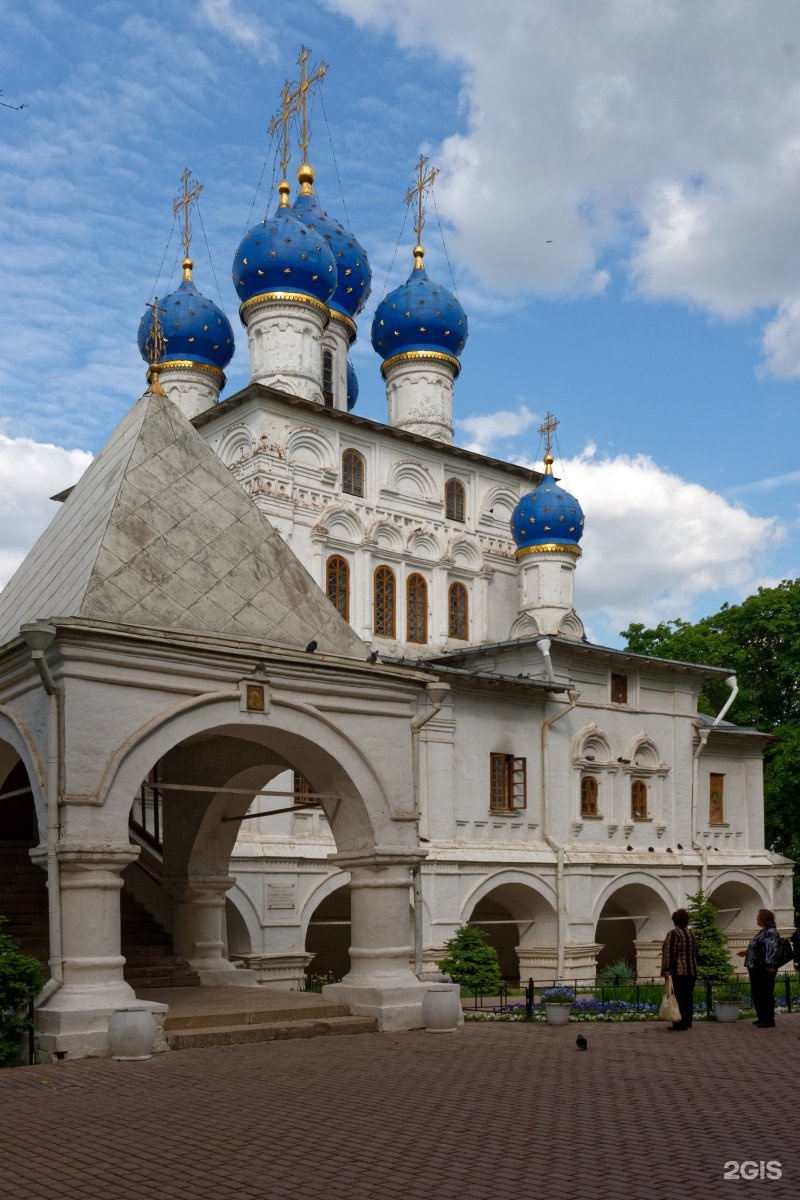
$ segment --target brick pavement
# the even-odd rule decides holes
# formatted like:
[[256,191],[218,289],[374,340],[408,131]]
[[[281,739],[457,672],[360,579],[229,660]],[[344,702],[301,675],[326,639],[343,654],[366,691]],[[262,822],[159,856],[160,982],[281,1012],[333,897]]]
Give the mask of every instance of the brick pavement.
[[[800,1061],[800,1016],[778,1018],[778,1029],[758,1032],[749,1023],[700,1025],[676,1037],[658,1023],[575,1026],[471,1024],[455,1035],[379,1034],[182,1051],[135,1064],[96,1060],[0,1071],[0,1197],[21,1200],[421,1200],[714,1200],[718,1198],[779,1200],[800,1195],[797,1102]],[[722,1181],[726,1161],[779,1159],[782,1179]],[[589,1052],[578,1052],[573,1042],[579,1029],[589,1038]]]

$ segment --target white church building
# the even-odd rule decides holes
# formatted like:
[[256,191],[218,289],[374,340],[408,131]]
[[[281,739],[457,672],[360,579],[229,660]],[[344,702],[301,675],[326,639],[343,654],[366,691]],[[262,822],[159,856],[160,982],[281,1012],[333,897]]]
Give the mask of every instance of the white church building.
[[[232,268],[250,360],[250,383],[236,395],[220,398],[235,339],[229,320],[195,286],[189,249],[189,177],[184,178],[185,277],[176,291],[149,306],[138,333],[152,385],[119,424],[0,597],[0,913],[11,881],[37,872],[42,941],[29,946],[50,962],[51,977],[37,1013],[43,1053],[108,1054],[107,1018],[154,978],[137,960],[135,931],[150,921],[166,944],[162,981],[298,988],[306,971],[332,980],[323,992],[395,1029],[420,1024],[421,972],[434,969],[447,939],[468,920],[487,931],[509,980],[593,979],[598,965],[625,957],[643,978],[655,975],[671,912],[701,887],[716,903],[733,954],[747,943],[762,905],[792,923],[792,864],[764,846],[762,735],[724,720],[737,683],[717,668],[647,658],[589,643],[573,600],[584,518],[579,502],[556,482],[548,417],[542,473],[455,446],[452,421],[468,319],[454,294],[427,275],[422,244],[425,162],[418,165],[416,243],[408,281],[381,298],[371,337],[386,385],[387,423],[360,418],[349,351],[371,282],[367,256],[353,235],[318,206],[311,166],[301,163],[295,200],[284,178],[276,212],[244,235]],[[714,719],[697,714],[700,688],[712,676],[727,679],[731,700]]]

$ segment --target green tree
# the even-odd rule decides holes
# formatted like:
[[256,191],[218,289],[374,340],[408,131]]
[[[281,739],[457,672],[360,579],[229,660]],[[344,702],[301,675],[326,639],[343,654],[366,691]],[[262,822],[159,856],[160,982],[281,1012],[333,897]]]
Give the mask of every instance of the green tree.
[[[800,580],[785,580],[775,587],[761,589],[738,605],[724,604],[718,612],[693,624],[677,619],[648,628],[641,624],[631,624],[622,634],[630,651],[644,655],[723,667],[736,675],[740,692],[726,717],[732,721],[773,734],[775,740],[766,748],[764,757],[765,819],[767,846],[796,859],[800,850]],[[721,678],[706,682],[698,700],[701,712],[716,716],[730,693]]]
[[10,936],[3,932],[2,926],[6,919],[0,916],[0,1068],[15,1065],[18,1060],[21,1035],[31,1027],[26,1007],[43,985],[44,979],[42,968],[37,960],[18,951]]
[[447,956],[439,962],[440,969],[450,975],[452,980],[473,993],[496,994],[503,983],[496,950],[489,944],[485,932],[473,926],[465,925],[458,929],[453,938],[446,942]]
[[698,939],[698,977],[702,982],[721,983],[732,981],[734,974],[725,937],[717,922],[717,907],[700,891],[688,896],[689,926]]

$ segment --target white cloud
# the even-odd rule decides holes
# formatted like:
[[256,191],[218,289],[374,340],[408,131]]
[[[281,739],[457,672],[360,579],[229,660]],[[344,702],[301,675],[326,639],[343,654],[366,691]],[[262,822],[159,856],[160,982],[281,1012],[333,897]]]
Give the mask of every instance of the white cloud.
[[92,460],[92,455],[80,450],[68,451],[51,444],[38,443],[27,438],[11,438],[0,432],[0,509],[4,516],[0,531],[0,586],[4,586],[38,537],[55,515],[58,505],[48,498],[78,481]]
[[763,378],[784,379],[800,378],[800,299],[794,298],[781,304],[774,318],[766,324],[762,332],[762,359],[758,372]]
[[544,0],[497,0],[489,6],[481,0],[398,0],[390,7],[371,0],[327,0],[328,6],[366,26],[393,34],[401,45],[437,54],[462,70],[465,130],[448,137],[433,154],[442,174],[437,185],[440,209],[452,224],[456,251],[489,287],[554,295],[603,291],[611,271],[620,271],[645,297],[689,303],[728,320],[782,305],[764,337],[765,371],[780,378],[800,376],[800,354],[790,322],[800,306],[796,262],[786,249],[800,242],[800,41],[795,0],[736,0],[700,5],[692,0]]
[[261,62],[276,62],[278,57],[277,49],[270,29],[263,20],[251,13],[234,6],[234,0],[200,0],[197,13],[214,30],[251,53]]
[[498,452],[497,447],[527,430],[539,418],[523,404],[517,411],[501,411],[458,419],[455,423],[458,430],[466,434],[470,440],[458,439],[464,448],[481,454],[494,454]]

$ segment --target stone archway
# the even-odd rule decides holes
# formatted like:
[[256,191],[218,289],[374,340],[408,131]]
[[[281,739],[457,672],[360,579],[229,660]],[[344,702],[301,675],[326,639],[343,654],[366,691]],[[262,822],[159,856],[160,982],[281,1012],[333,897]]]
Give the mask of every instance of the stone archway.
[[759,908],[771,906],[765,889],[761,889],[749,878],[739,873],[729,873],[713,879],[708,891],[708,898],[718,909],[717,922],[726,938],[732,967],[738,974],[745,974],[744,960],[738,957],[738,951],[746,948],[757,928],[756,917]]
[[516,984],[532,976],[554,978],[557,972],[557,918],[554,904],[540,892],[522,872],[500,872],[486,880],[470,896],[463,909],[465,919],[471,924],[481,928],[497,952],[502,975],[507,983]]
[[601,947],[597,956],[597,970],[617,961],[626,962],[640,979],[656,977],[660,972],[660,956],[662,940],[671,926],[670,915],[675,905],[659,880],[629,876],[616,881],[599,899],[595,909],[595,941]]

